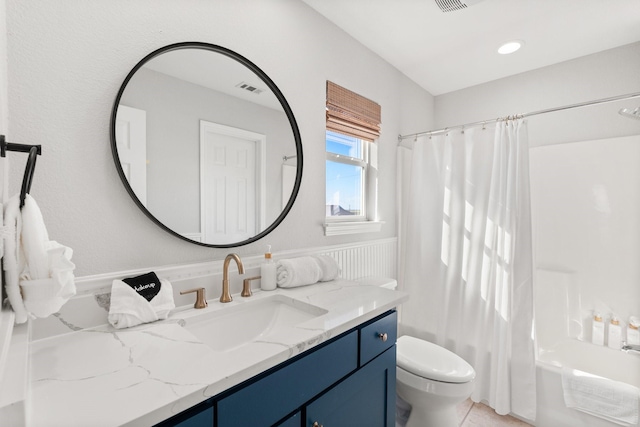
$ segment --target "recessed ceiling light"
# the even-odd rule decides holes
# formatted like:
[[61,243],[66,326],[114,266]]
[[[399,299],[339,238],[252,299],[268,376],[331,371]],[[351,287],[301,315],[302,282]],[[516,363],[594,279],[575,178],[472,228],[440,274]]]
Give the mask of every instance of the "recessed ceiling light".
[[498,48],[498,53],[503,54],[510,54],[515,52],[521,48],[524,44],[525,43],[519,40],[513,40],[515,41],[510,41],[506,43],[505,43]]

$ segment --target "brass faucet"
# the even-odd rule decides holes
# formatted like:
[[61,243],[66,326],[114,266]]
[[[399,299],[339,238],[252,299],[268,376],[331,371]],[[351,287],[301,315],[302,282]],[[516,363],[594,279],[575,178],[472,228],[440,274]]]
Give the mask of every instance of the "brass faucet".
[[222,295],[221,293],[220,302],[223,303],[227,303],[232,301],[229,289],[228,270],[229,264],[232,259],[237,263],[238,269],[239,274],[244,274],[244,267],[239,255],[233,253],[227,255],[224,261],[223,268]]
[[261,279],[261,276],[254,276],[256,277],[245,278],[243,281],[243,289],[241,295],[243,297],[248,297],[252,296],[251,285],[251,281],[259,279]]
[[206,300],[206,296],[205,289],[203,288],[195,288],[197,289],[193,289],[182,291],[179,293],[182,295],[190,293],[196,293],[196,301],[194,305],[194,308],[198,309],[202,309],[207,307],[208,305]]

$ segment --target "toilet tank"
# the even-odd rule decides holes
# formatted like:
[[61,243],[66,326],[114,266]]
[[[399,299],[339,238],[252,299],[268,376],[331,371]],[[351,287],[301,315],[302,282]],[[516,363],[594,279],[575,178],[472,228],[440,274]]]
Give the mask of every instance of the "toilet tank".
[[378,286],[383,288],[395,290],[397,287],[397,282],[395,279],[384,277],[377,277],[369,277],[358,280],[359,284],[369,286]]

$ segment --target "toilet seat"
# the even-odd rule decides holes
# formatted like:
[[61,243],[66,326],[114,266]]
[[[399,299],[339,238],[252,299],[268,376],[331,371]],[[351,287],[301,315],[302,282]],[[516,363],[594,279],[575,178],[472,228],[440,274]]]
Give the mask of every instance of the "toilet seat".
[[475,372],[472,366],[463,359],[454,353],[444,348],[432,343],[410,336],[403,336],[397,339],[397,366],[408,372],[423,378],[448,383],[464,383],[472,381],[475,377]]

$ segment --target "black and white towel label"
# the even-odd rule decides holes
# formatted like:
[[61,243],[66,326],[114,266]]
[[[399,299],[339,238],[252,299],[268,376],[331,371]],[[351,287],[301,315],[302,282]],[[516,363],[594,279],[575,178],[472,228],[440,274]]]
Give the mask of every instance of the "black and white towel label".
[[148,301],[150,301],[157,295],[160,290],[161,286],[160,280],[154,272],[151,272],[146,274],[131,278],[126,278],[121,280],[134,289],[137,293],[143,297]]

